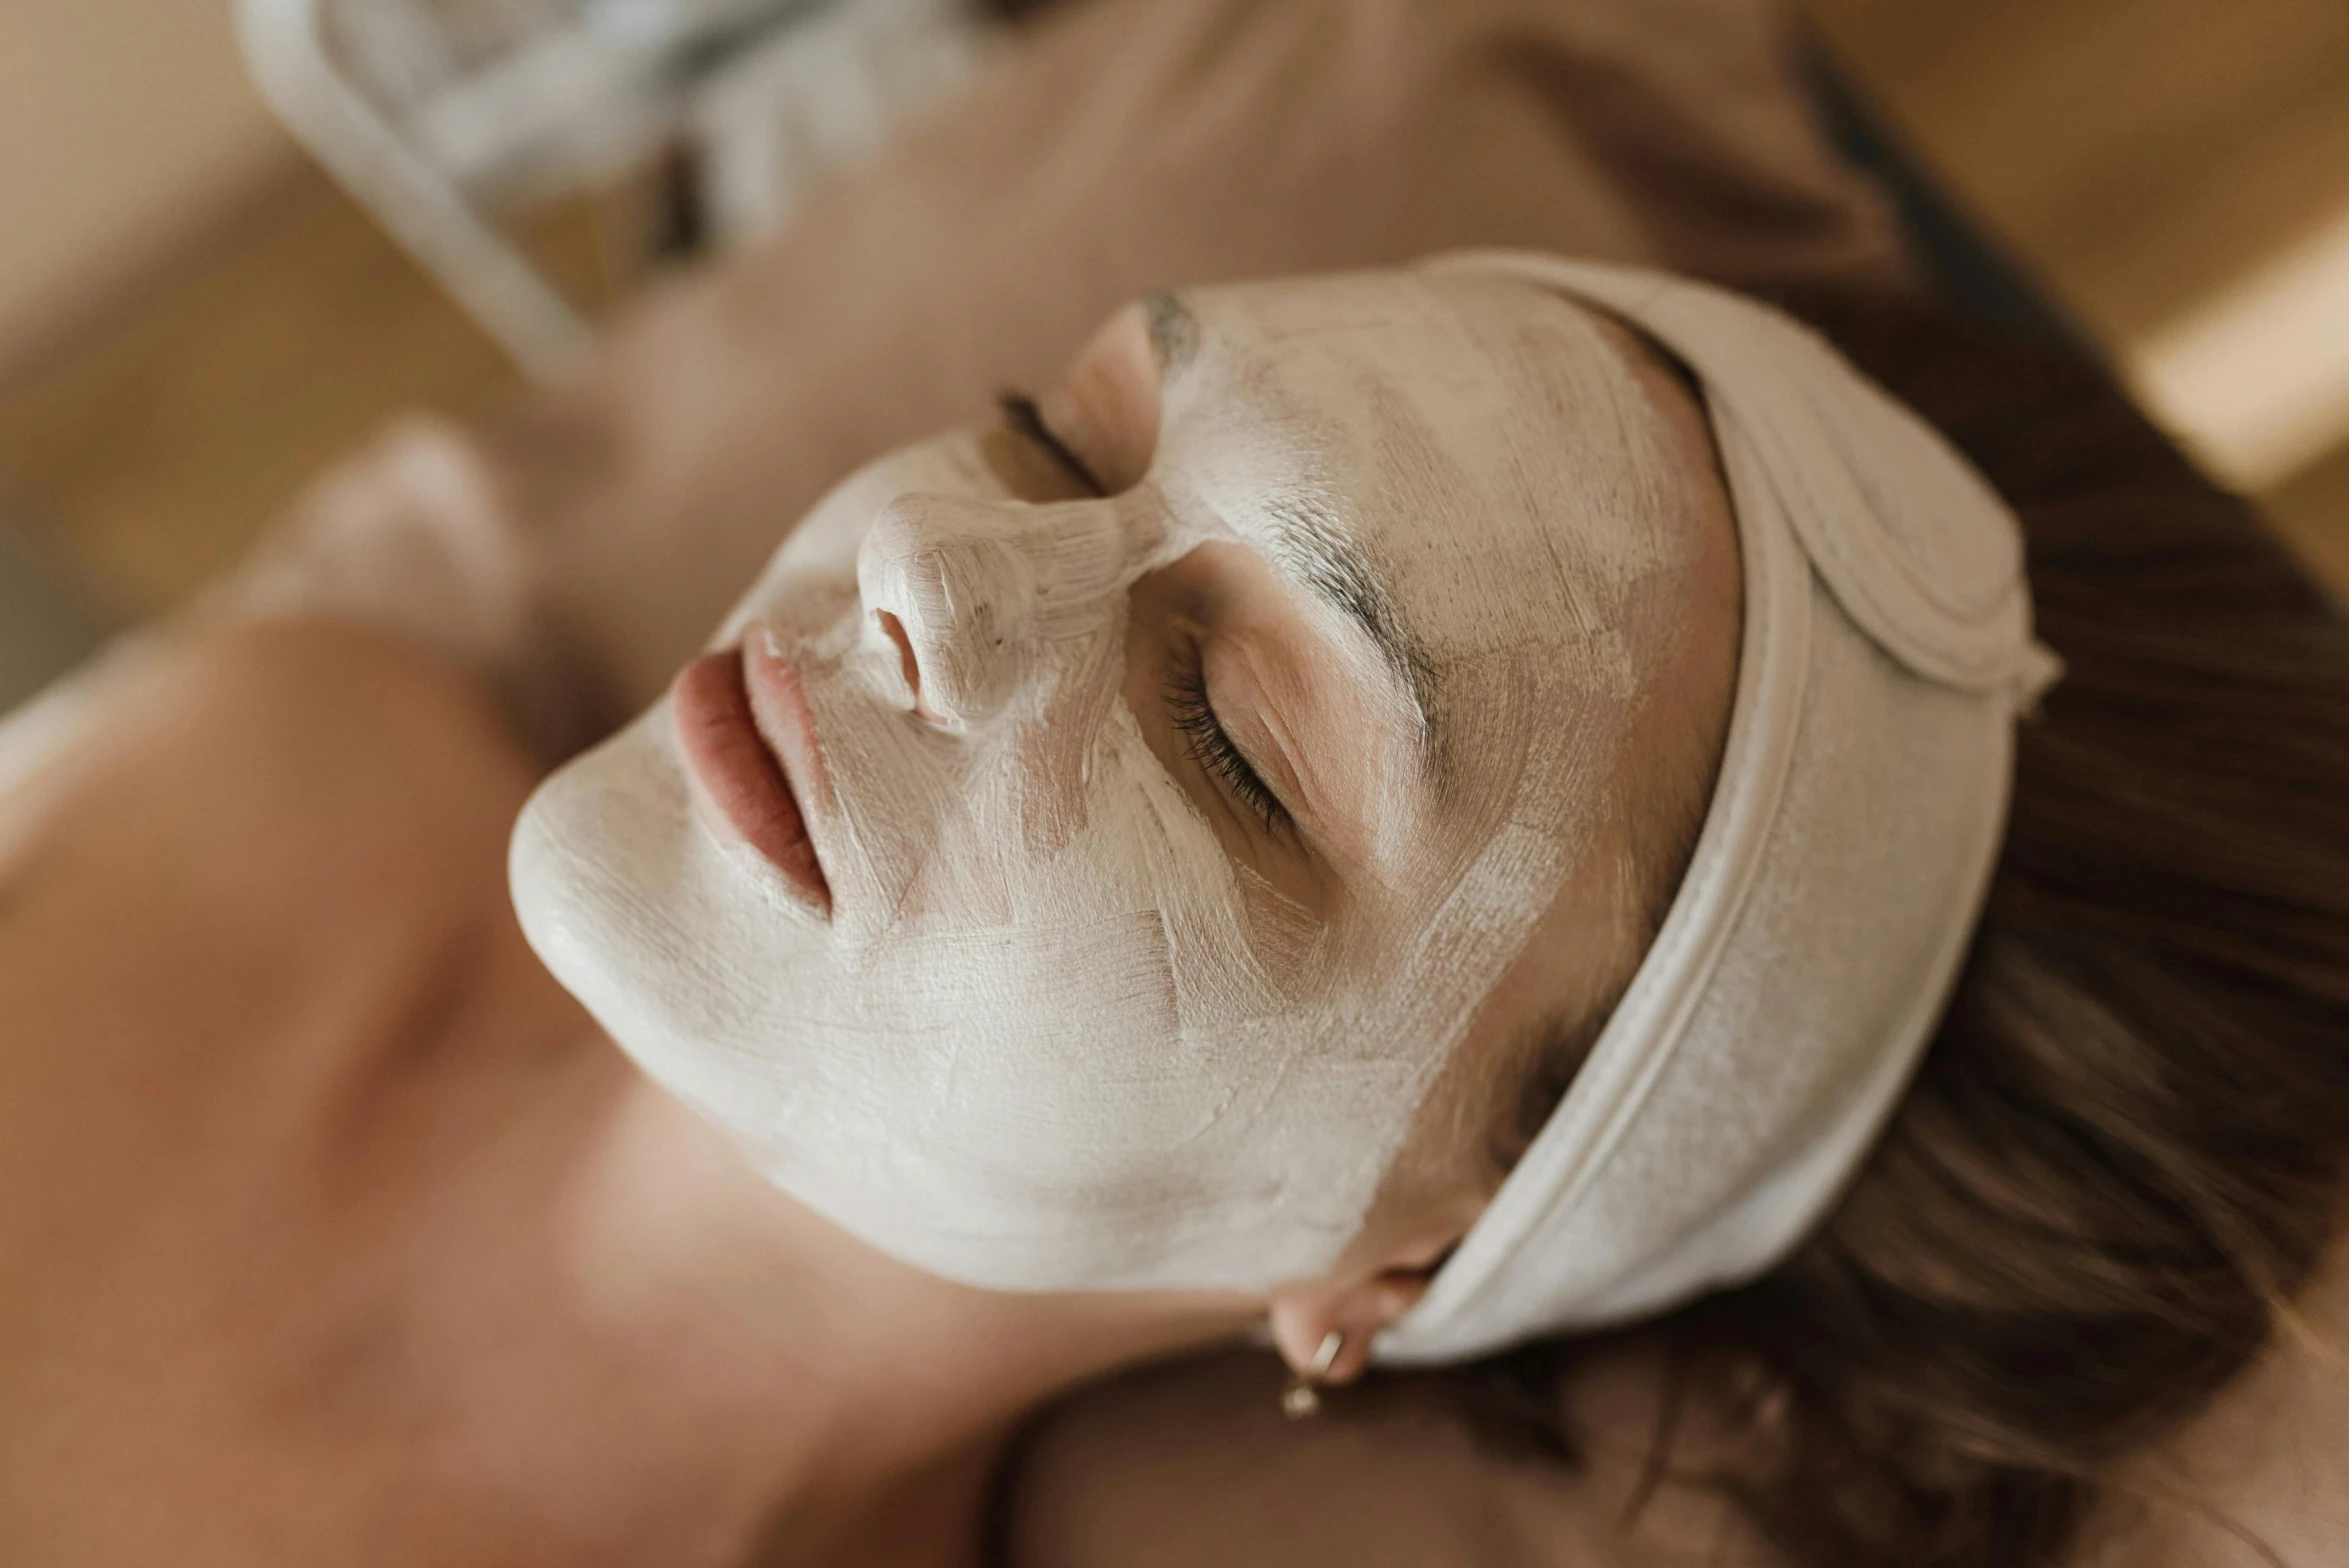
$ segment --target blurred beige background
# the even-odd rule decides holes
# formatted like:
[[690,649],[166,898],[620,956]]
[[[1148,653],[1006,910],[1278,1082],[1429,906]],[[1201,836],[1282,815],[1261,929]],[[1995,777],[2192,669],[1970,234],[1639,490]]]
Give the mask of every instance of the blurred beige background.
[[219,0],[10,0],[0,11],[0,183],[9,216],[0,226],[0,366],[38,350],[40,338],[142,282],[138,268],[290,168],[293,152],[243,77]]
[[[0,14],[0,488],[101,595],[129,615],[164,608],[230,558],[310,474],[401,408],[476,409],[517,383],[497,352],[284,138],[241,75],[223,0],[4,0]],[[2099,342],[2146,402],[2223,479],[2260,496],[2292,545],[2349,596],[2349,5],[2340,0],[1805,0],[1804,8],[1856,87],[2002,246]]]

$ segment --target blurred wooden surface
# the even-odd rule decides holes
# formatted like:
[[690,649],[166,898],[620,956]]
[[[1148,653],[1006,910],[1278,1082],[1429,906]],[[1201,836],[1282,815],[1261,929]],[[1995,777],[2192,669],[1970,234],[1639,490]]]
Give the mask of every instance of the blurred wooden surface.
[[2155,332],[2349,207],[2349,5],[2340,0],[1798,0],[1801,6],[1928,158],[2107,343]]
[[2349,444],[2345,444],[2326,459],[2260,498],[2277,530],[2313,571],[2325,580],[2339,599],[2349,602]]
[[233,205],[260,182],[283,176],[295,161],[294,147],[248,81],[226,20],[228,0],[0,0],[0,198],[8,217],[0,225],[0,359],[11,361],[65,323],[117,302],[226,204]]
[[[230,563],[303,486],[403,411],[476,412],[522,388],[523,380],[498,347],[346,196],[306,161],[285,174],[266,198],[240,208],[225,231],[190,244],[185,266],[109,322],[0,383],[0,478],[61,536],[50,541],[128,617],[154,614]],[[646,193],[629,189],[606,205],[577,204],[538,215],[522,242],[557,284],[591,311],[608,305],[615,287],[604,241]]]
[[85,572],[129,615],[155,613],[225,565],[309,478],[405,407],[472,410],[518,383],[502,355],[351,202],[305,165],[220,241],[197,251],[187,271],[0,392],[0,474],[63,534]]
[[[1958,200],[2146,392],[2154,412],[2210,457],[2220,474],[2249,473],[2287,538],[2349,598],[2349,329],[2349,261],[2338,260],[2279,279],[2313,244],[2349,256],[2339,237],[2349,233],[2349,0],[1795,0],[1847,72]],[[2300,437],[2284,449],[2262,445],[2227,398],[2262,404],[2288,379]],[[2214,335],[2241,324],[2252,356],[2209,354]],[[2306,329],[2273,331],[2279,301],[2299,312]],[[2232,388],[2208,370],[2232,357]],[[2250,316],[2267,309],[2266,334]]]
[[[2349,0],[1802,0],[1849,73],[1978,217],[2120,361],[2307,238],[2349,215]],[[353,206],[307,168],[140,290],[125,294],[104,324],[28,366],[0,367],[0,478],[50,519],[57,543],[126,611],[164,608],[224,562],[316,471],[405,407],[474,410],[518,384],[495,350]],[[2349,440],[2276,486],[2267,499],[2287,538],[2349,595]],[[2349,343],[2311,342],[2309,352],[2349,354]]]

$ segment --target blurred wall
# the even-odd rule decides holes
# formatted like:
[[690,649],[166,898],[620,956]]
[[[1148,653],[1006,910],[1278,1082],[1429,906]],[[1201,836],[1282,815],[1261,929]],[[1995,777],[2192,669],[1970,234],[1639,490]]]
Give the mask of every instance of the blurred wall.
[[291,158],[290,146],[244,78],[228,21],[229,0],[0,0],[0,376],[148,270],[160,265],[255,188],[281,173]]

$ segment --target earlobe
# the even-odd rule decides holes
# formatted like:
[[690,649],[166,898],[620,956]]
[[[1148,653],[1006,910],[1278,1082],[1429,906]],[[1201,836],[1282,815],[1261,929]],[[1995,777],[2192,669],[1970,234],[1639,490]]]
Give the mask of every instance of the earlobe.
[[1321,1391],[1346,1343],[1342,1331],[1332,1329],[1325,1334],[1309,1364],[1303,1368],[1293,1370],[1281,1397],[1282,1412],[1291,1420],[1308,1419],[1319,1414],[1321,1407]]
[[[1346,1284],[1324,1281],[1301,1282],[1275,1291],[1267,1312],[1274,1346],[1295,1376],[1337,1386],[1356,1380],[1368,1367],[1377,1335],[1409,1312],[1423,1296],[1434,1271],[1432,1266],[1389,1269],[1367,1280]],[[1340,1341],[1334,1350],[1327,1348],[1333,1334]]]

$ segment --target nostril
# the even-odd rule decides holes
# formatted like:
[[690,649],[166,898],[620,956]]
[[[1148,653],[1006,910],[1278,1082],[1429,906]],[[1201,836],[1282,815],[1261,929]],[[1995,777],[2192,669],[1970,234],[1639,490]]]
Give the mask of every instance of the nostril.
[[886,609],[878,609],[873,612],[880,629],[894,645],[899,655],[901,670],[909,696],[916,711],[926,717],[931,716],[923,700],[919,664],[909,637],[898,617]]

